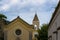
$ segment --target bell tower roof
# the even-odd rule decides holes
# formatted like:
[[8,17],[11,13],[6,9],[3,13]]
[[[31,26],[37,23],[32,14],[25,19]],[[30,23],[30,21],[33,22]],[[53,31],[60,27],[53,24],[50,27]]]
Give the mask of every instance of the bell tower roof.
[[39,21],[37,14],[35,14],[33,21]]

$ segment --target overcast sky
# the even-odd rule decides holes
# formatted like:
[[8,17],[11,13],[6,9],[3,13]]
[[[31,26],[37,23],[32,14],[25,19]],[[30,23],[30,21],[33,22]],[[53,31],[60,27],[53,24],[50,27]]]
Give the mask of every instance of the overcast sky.
[[34,17],[35,13],[36,12],[38,16],[40,22],[40,26],[41,25],[45,23],[49,23],[49,22],[51,18],[51,16],[55,9],[57,5],[59,0],[0,0],[0,13],[2,13],[6,15],[7,16],[7,20],[11,21],[17,17],[18,16],[19,16],[28,23],[31,24],[32,24],[32,21]]

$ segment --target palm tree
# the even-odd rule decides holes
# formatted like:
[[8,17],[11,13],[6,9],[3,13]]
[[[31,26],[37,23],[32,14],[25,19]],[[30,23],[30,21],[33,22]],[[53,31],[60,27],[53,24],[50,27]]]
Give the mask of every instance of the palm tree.
[[7,17],[5,15],[1,14],[0,15],[0,20],[3,19],[7,19]]

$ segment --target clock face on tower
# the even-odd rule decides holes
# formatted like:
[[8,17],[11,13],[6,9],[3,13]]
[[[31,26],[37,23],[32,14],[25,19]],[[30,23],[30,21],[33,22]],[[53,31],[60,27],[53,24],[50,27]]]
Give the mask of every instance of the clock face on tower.
[[21,31],[22,30],[18,29],[15,31],[16,35],[21,35]]

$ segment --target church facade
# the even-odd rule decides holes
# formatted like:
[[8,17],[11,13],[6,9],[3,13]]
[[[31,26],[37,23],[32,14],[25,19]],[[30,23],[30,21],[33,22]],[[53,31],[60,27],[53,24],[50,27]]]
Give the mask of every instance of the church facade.
[[5,24],[4,20],[1,20],[0,23],[0,40],[37,40],[35,36],[35,35],[39,34],[37,33],[37,29],[39,29],[39,20],[36,14],[35,15],[35,16],[32,22],[32,25],[29,24],[19,17],[19,16],[15,19],[9,23],[7,24]]
[[48,33],[48,40],[60,40],[60,0],[54,12],[50,22],[49,24]]

